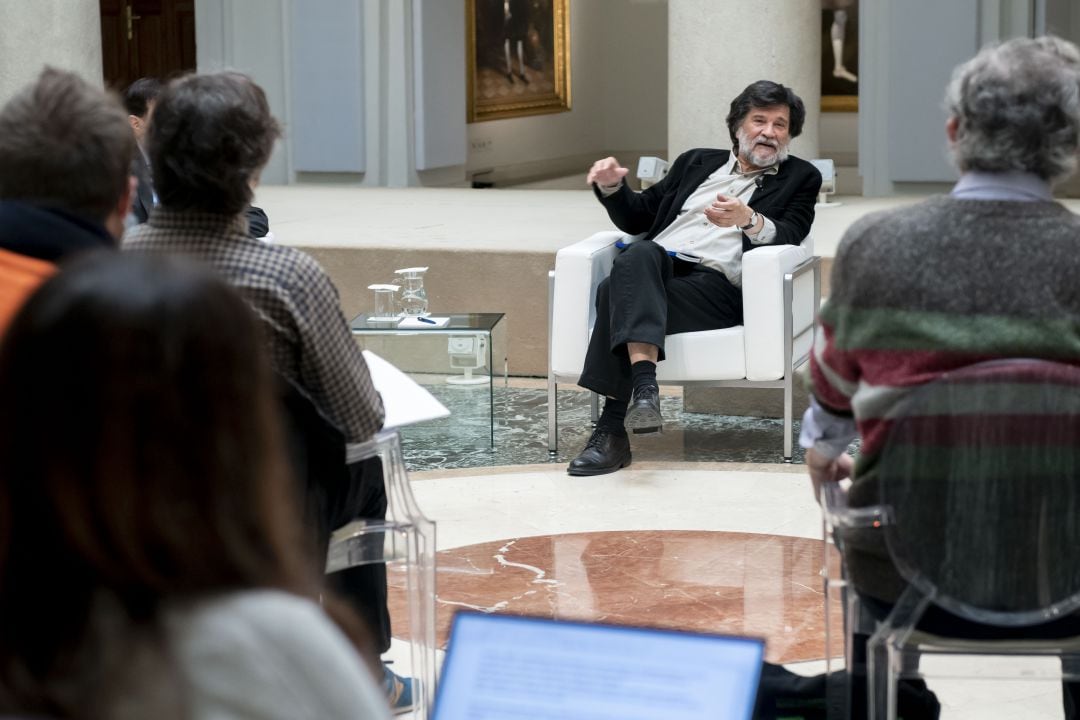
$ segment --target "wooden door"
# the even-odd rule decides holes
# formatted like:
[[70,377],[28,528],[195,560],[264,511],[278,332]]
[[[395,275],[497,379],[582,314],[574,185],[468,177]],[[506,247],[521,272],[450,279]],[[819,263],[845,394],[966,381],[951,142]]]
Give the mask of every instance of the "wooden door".
[[100,0],[104,79],[107,85],[121,90],[139,77],[154,77],[164,80],[186,71],[193,71],[196,66],[195,21],[194,0]]

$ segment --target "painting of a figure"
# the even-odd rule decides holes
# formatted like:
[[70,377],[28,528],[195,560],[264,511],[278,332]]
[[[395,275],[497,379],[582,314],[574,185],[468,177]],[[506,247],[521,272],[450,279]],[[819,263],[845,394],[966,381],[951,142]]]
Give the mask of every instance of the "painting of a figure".
[[568,0],[468,0],[469,122],[569,110],[570,105],[568,25]]
[[821,80],[822,109],[826,111],[857,111],[858,97],[858,0],[822,0],[822,47]]

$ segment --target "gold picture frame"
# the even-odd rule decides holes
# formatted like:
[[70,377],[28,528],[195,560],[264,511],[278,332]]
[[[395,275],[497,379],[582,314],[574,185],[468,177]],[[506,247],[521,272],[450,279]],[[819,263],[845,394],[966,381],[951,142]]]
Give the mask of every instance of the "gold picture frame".
[[858,28],[859,0],[821,0],[822,11],[821,16],[821,112],[858,112],[858,55],[859,45]]
[[821,98],[821,108],[823,112],[858,112],[858,95],[823,95]]
[[569,23],[569,0],[466,0],[468,123],[569,111],[571,106]]

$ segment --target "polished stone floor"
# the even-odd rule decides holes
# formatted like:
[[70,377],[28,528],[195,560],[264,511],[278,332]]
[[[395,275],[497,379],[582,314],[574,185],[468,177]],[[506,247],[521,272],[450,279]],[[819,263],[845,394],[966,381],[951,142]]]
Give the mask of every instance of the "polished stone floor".
[[[794,464],[783,464],[781,420],[685,413],[679,388],[663,388],[664,433],[633,438],[634,464],[614,474],[583,478],[566,476],[565,465],[591,433],[589,394],[568,387],[559,393],[559,453],[553,458],[547,453],[547,393],[543,380],[519,379],[495,383],[495,447],[489,446],[488,386],[454,387],[435,377],[416,377],[452,411],[449,418],[406,428],[401,435],[414,495],[424,513],[437,522],[437,609],[439,646],[445,649],[450,618],[459,609],[654,626],[764,637],[767,659],[806,675],[823,672],[826,655],[841,663],[842,639],[836,634],[826,648],[820,516],[797,448]],[[927,658],[921,667],[943,707],[941,718],[1009,720],[1062,717],[1059,685],[1049,679],[1057,667],[1054,659]],[[395,638],[389,657],[398,659],[397,671],[408,672],[405,573],[393,565],[387,570]],[[1023,680],[1000,681],[1021,669]],[[839,607],[829,615],[837,628]]]
[[[591,478],[569,478],[560,466],[534,465],[511,468],[442,470],[411,473],[413,491],[421,508],[438,523],[438,608],[442,624],[458,608],[582,618],[764,636],[768,657],[803,675],[822,672],[825,653],[820,569],[822,552],[820,517],[803,468],[799,465],[643,461],[617,473]],[[1062,717],[1060,687],[1054,681],[1036,679],[1054,670],[1055,660],[1016,661],[1011,658],[924,658],[923,669],[943,706],[942,719],[1003,720]],[[406,632],[402,573],[389,569],[395,636]],[[399,671],[407,671],[407,655],[399,638],[392,650]],[[1001,681],[1020,667],[1027,676],[1021,680]]]
[[[581,450],[591,431],[589,393],[573,389],[559,390],[559,434],[558,455],[552,459],[547,449],[547,393],[539,381],[513,381],[507,385],[498,377],[495,386],[495,446],[490,447],[488,386],[458,386],[422,379],[425,387],[452,411],[448,418],[405,428],[402,432],[404,454],[410,471],[481,467],[493,467],[545,463],[564,465]],[[661,434],[633,435],[632,446],[635,461],[679,462],[684,461],[721,462],[782,462],[783,432],[781,419],[741,417],[683,412],[681,393],[665,388],[661,403],[666,426]],[[795,448],[794,463],[802,462],[802,450]]]
[[[452,614],[462,608],[488,613],[505,613],[769,638],[766,657],[771,662],[785,663],[823,659],[825,638],[821,588],[822,545],[821,540],[757,534],[671,530],[663,531],[617,531],[534,536],[478,544],[442,551],[438,558],[439,587],[438,632],[440,646],[444,646]],[[404,585],[396,583],[398,608],[404,597]],[[400,635],[408,634],[406,624],[394,630]],[[407,617],[402,606],[395,616]]]

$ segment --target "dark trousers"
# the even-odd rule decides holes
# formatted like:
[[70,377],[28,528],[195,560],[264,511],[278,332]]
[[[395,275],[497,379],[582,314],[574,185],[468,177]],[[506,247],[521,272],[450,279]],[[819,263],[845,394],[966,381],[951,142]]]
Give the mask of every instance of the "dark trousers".
[[[936,606],[929,606],[917,625],[919,630],[948,637],[972,639],[1056,639],[1080,636],[1080,615],[1075,614],[1044,624],[1025,627],[1005,627],[980,624],[956,616]],[[854,638],[852,667],[850,671],[851,719],[866,718],[867,696],[866,668],[868,636],[856,634]],[[900,695],[901,706],[899,714],[906,720],[931,720],[938,715],[928,710],[930,703],[925,702],[926,685],[920,681],[907,679],[907,687],[902,687]],[[1080,683],[1063,682],[1063,706],[1067,720],[1074,720],[1080,716]],[[883,620],[891,611],[892,605],[861,594],[859,600],[862,610],[878,620]],[[1064,670],[1074,672],[1079,669],[1071,662],[1064,662]]]
[[579,385],[602,395],[628,401],[631,393],[631,369],[626,344],[630,342],[647,343],[659,347],[659,359],[664,360],[664,340],[666,335],[731,327],[743,323],[742,291],[730,283],[723,273],[701,265],[673,259],[662,246],[652,241],[633,242],[616,256],[609,276],[598,285],[596,300],[596,319]]
[[[384,519],[388,507],[380,459],[374,458],[346,466],[346,446],[344,433],[321,413],[309,396],[299,385],[286,377],[279,375],[279,397],[288,449],[288,455],[296,481],[314,572],[324,573],[330,537],[333,531],[357,518]],[[385,652],[390,646],[390,622],[388,610],[385,565],[363,565],[336,573],[326,580],[366,623],[379,653]]]
[[[309,494],[308,503],[314,502],[319,506],[308,510],[317,519],[317,557],[325,560],[331,532],[358,518],[373,519],[385,519],[387,500],[380,458],[371,458],[348,466],[348,482],[334,485],[322,485],[315,499]],[[390,649],[391,627],[387,603],[387,585],[385,564],[377,563],[349,568],[327,576],[327,583],[366,623],[378,652],[383,653]],[[371,540],[381,547],[383,538],[374,535]]]

